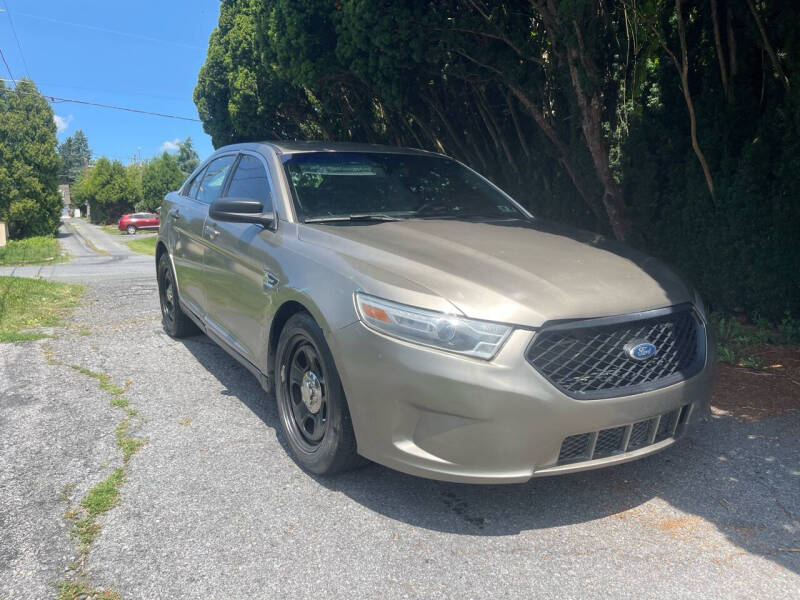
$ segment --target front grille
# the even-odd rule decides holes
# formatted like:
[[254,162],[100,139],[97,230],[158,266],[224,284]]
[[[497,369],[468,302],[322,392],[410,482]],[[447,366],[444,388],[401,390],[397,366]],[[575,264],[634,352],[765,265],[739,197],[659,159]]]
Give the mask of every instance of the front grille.
[[677,436],[680,432],[680,426],[686,422],[689,412],[689,404],[681,408],[656,416],[646,420],[593,432],[572,435],[565,438],[562,443],[557,465],[588,461],[631,452]]
[[[526,358],[537,370],[564,393],[578,399],[588,399],[632,394],[665,386],[687,378],[699,372],[705,362],[705,329],[689,304],[665,309],[621,317],[593,319],[544,327],[536,336],[526,352]],[[625,348],[627,344],[643,341],[653,344],[656,350],[652,358],[641,360],[631,358]]]

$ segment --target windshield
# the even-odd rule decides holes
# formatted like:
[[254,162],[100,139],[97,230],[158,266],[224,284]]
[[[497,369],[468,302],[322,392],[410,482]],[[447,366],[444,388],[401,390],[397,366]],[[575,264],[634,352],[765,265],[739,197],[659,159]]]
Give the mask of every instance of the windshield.
[[354,222],[370,216],[385,220],[404,218],[494,219],[525,218],[524,214],[504,195],[473,172],[453,160],[441,157],[382,153],[315,152],[290,155],[284,158],[284,164],[299,218],[304,221],[332,221],[339,217]]

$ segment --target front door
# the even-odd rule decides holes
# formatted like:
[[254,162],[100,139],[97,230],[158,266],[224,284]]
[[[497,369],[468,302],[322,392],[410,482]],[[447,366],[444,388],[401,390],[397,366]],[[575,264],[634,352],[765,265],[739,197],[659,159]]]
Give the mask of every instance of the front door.
[[189,185],[180,205],[176,203],[167,214],[167,219],[172,220],[172,229],[175,233],[173,257],[181,300],[197,315],[201,317],[205,311],[205,292],[204,257],[208,243],[204,236],[204,227],[210,202],[218,196],[236,155],[227,155],[213,160]]
[[[206,235],[213,239],[205,256],[207,308],[206,325],[251,363],[264,371],[267,346],[267,327],[276,308],[272,305],[275,290],[283,277],[275,256],[280,243],[280,231],[257,224],[221,222],[209,217],[206,223]],[[242,154],[230,180],[225,196],[233,198],[247,198],[261,201],[265,211],[274,211],[273,192],[265,162],[256,154]]]

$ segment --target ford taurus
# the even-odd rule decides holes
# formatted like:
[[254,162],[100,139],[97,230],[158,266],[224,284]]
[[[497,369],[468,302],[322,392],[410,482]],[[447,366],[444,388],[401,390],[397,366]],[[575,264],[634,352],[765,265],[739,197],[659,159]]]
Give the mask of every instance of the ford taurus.
[[702,301],[690,286],[657,260],[613,241],[537,218],[488,180],[452,158],[424,151],[368,145],[287,142],[232,145],[217,150],[162,204],[156,263],[164,329],[176,339],[203,331],[255,375],[265,390],[274,393],[285,442],[297,463],[310,472],[331,475],[370,460],[404,472],[444,480],[481,483],[525,481],[529,478],[612,465],[654,453],[673,444],[692,424],[707,419],[714,355]]

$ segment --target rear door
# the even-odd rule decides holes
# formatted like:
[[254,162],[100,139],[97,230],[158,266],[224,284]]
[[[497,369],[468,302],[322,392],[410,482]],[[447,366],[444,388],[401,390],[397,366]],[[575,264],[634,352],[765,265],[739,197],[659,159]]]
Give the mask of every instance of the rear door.
[[206,234],[213,239],[205,256],[207,302],[206,325],[247,360],[264,370],[267,346],[266,339],[267,326],[275,309],[271,304],[271,293],[280,283],[284,275],[276,258],[276,251],[280,246],[280,234],[277,230],[277,214],[274,201],[275,195],[266,161],[256,153],[242,153],[224,193],[226,197],[255,199],[262,203],[265,211],[274,211],[276,219],[272,227],[268,228],[258,224],[219,222],[209,217],[206,224]]
[[205,314],[206,305],[204,285],[205,279],[203,274],[204,258],[208,242],[202,233],[208,212],[208,206],[220,193],[235,159],[237,155],[233,154],[219,157],[211,161],[206,168],[197,175],[190,185],[185,188],[186,195],[182,196],[180,205],[175,205],[167,212],[167,217],[171,222],[175,237],[173,245],[173,258],[181,300],[200,318]]

